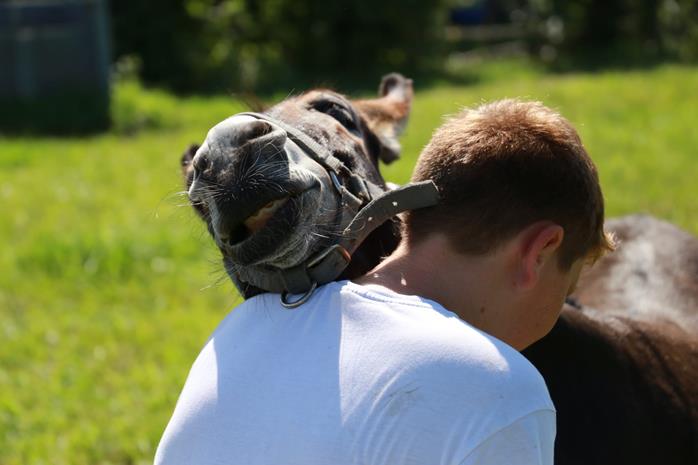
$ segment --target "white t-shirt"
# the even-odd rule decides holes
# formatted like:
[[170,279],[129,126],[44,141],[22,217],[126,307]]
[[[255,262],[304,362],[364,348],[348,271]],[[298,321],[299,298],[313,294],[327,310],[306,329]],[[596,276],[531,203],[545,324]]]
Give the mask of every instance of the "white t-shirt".
[[556,413],[541,375],[517,350],[468,324],[435,302],[418,297],[401,295],[379,286],[362,286],[345,281],[321,286],[307,303],[292,311],[281,307],[278,294],[264,294],[246,301],[228,315],[213,334],[194,363],[156,454],[155,464],[222,465],[375,465],[552,464]]

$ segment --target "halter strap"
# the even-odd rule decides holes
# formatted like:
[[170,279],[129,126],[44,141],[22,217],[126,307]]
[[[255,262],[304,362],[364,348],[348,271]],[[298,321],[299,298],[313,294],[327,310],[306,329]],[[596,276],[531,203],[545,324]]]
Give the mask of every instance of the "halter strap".
[[[263,283],[249,283],[267,291],[281,293],[281,303],[288,308],[295,308],[308,300],[317,286],[333,281],[341,274],[351,261],[351,256],[371,232],[386,221],[402,212],[436,205],[439,200],[438,190],[432,180],[408,184],[393,190],[382,192],[381,188],[352,173],[342,162],[314,140],[298,129],[265,114],[252,112],[245,112],[239,114],[267,121],[284,130],[289,138],[309,156],[326,170],[339,199],[337,217],[342,224],[347,224],[340,236],[338,243],[329,246],[300,264],[290,268],[276,270],[263,278]],[[347,180],[348,188],[339,181],[336,174],[340,174]],[[288,294],[303,294],[299,299],[291,300]]]
[[431,180],[406,185],[377,197],[363,208],[359,212],[342,232],[338,243],[324,249],[299,265],[284,269],[278,269],[277,273],[269,276],[265,283],[265,289],[274,292],[288,292],[294,294],[301,294],[313,289],[315,285],[321,285],[335,280],[351,262],[351,256],[373,230],[391,218],[402,212],[437,205],[439,198],[438,190]]
[[[294,127],[282,121],[265,114],[253,112],[244,112],[237,115],[249,116],[272,123],[286,132],[289,139],[296,143],[303,151],[326,170],[331,178],[334,172],[333,185],[341,196],[349,198],[349,203],[360,205],[365,202],[371,200],[371,196],[364,180],[352,173],[340,160],[335,157],[327,150],[306,134]],[[336,174],[340,174],[349,180],[351,191],[336,180]]]

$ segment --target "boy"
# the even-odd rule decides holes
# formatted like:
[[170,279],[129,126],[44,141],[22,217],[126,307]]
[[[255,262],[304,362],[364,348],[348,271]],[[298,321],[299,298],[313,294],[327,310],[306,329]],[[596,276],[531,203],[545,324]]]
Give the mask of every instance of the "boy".
[[331,283],[318,289],[309,301],[292,312],[281,307],[278,295],[265,294],[246,301],[222,322],[196,361],[156,454],[156,463],[239,464],[552,464],[555,429],[555,411],[541,376],[519,351],[547,333],[557,318],[566,295],[571,292],[583,265],[613,246],[603,231],[603,201],[596,171],[573,128],[564,118],[541,104],[504,100],[461,113],[438,129],[420,157],[413,180],[433,179],[442,195],[439,205],[406,214],[402,244],[378,268],[356,282]]

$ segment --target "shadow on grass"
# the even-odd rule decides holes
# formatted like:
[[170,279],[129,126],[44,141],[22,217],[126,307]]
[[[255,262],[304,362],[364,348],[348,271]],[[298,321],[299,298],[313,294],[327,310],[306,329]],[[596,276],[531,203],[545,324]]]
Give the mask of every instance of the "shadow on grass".
[[26,136],[39,135],[72,137],[96,134],[108,130],[110,126],[110,110],[108,97],[103,93],[78,92],[78,91],[40,97],[28,100],[24,99],[3,99],[0,103],[0,135],[7,136]]
[[252,110],[257,111],[274,104],[291,95],[296,95],[313,88],[329,88],[353,97],[375,95],[382,76],[391,72],[397,71],[412,79],[417,90],[439,85],[469,85],[478,82],[479,78],[475,72],[450,72],[443,70],[417,71],[391,70],[369,71],[365,70],[360,72],[330,73],[326,75],[291,73],[278,74],[274,79],[260,85],[253,91],[228,90],[204,93],[176,93],[160,87],[144,87],[140,84],[116,83],[114,88],[129,90],[122,96],[112,91],[112,102],[100,95],[70,92],[28,101],[17,100],[0,100],[0,136],[11,137],[25,137],[42,136],[71,138],[97,135],[108,131],[129,136],[144,130],[156,130],[170,127],[169,121],[174,116],[165,114],[148,102],[159,97],[145,98],[159,93],[165,95],[161,100],[168,100],[162,111],[177,104],[178,98],[211,98],[227,95]]
[[332,89],[351,96],[372,95],[376,93],[382,76],[393,72],[397,72],[413,80],[416,89],[422,89],[440,85],[457,85],[462,86],[476,84],[481,78],[475,73],[450,72],[442,69],[424,70],[382,69],[380,70],[340,73],[322,76],[297,74],[288,76],[273,83],[260,86],[255,92],[260,99],[278,99],[281,94],[286,94],[291,91],[298,93],[314,88],[322,87]]
[[628,45],[624,46],[598,47],[581,48],[573,50],[559,50],[554,61],[544,64],[543,69],[547,72],[554,74],[585,73],[596,73],[610,71],[636,71],[651,70],[659,66],[670,63],[676,63],[676,60],[661,54],[657,51],[652,49],[648,50],[637,46]]
[[[467,60],[453,67],[453,62],[438,69],[406,69],[350,70],[345,72],[301,73],[283,70],[268,78],[252,91],[232,89],[203,93],[175,93],[170,90],[154,87],[149,89],[136,84],[126,95],[112,100],[111,104],[100,96],[76,93],[47,98],[32,102],[3,102],[0,106],[0,136],[38,136],[77,137],[109,132],[130,135],[146,130],[156,130],[170,128],[181,97],[219,97],[224,94],[254,111],[259,111],[290,96],[318,87],[330,88],[353,97],[375,96],[382,76],[397,71],[413,80],[417,92],[440,86],[470,86],[486,81],[515,79],[527,74],[595,73],[605,71],[626,71],[649,70],[673,61],[656,53],[625,47],[610,47],[604,50],[597,47],[572,51],[559,50],[555,60],[547,63],[527,56],[520,56],[508,59],[484,54],[476,60]],[[149,104],[146,97],[155,95],[153,91],[162,93],[167,104],[160,105],[154,96],[155,104]],[[119,89],[126,89],[122,83],[115,83]]]

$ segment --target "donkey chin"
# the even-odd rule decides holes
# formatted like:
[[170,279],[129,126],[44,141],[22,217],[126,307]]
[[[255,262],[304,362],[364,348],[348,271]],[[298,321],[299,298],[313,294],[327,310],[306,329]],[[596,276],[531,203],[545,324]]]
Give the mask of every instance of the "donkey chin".
[[251,283],[262,283],[276,269],[286,269],[297,265],[320,249],[330,241],[332,232],[325,229],[318,225],[332,224],[334,207],[324,205],[329,197],[322,192],[327,188],[319,182],[300,194],[283,199],[268,207],[267,212],[256,213],[250,222],[257,222],[261,216],[269,216],[266,220],[262,218],[263,226],[240,243],[230,247],[219,247],[223,256],[223,264],[226,271],[233,280]]
[[[311,173],[297,173],[313,179],[312,186],[298,194],[270,201],[243,221],[243,226],[248,234],[240,243],[228,244],[221,242],[214,232],[214,237],[223,255],[227,267],[265,267],[287,268],[296,265],[319,247],[329,235],[330,231],[321,231],[319,225],[331,223],[331,209],[323,204],[328,197],[322,193],[325,188]],[[255,271],[251,268],[250,273]]]

